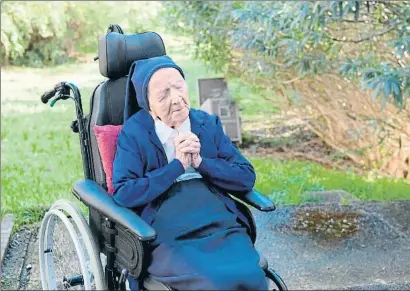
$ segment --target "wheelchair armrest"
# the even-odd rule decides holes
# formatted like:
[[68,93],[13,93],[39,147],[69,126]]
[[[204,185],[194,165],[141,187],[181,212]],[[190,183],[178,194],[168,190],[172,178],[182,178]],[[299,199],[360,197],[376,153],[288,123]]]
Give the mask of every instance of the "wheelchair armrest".
[[264,195],[257,191],[258,190],[252,189],[254,190],[250,191],[243,196],[236,196],[237,198],[250,205],[261,211],[266,212],[275,211],[276,207],[273,201],[272,201]]
[[129,209],[118,205],[108,193],[98,184],[92,180],[88,179],[84,179],[74,183],[72,190],[73,193],[77,198],[88,206],[95,209],[114,222],[120,224],[132,232],[142,241],[150,241],[155,239],[156,235],[155,230],[139,217],[136,213]]

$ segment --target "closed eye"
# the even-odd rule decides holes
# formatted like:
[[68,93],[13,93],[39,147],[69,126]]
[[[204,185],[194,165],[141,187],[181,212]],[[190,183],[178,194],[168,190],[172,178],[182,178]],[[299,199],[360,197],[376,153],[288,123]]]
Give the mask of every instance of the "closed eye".
[[161,101],[165,99],[167,97],[168,97],[170,90],[170,88],[166,88],[166,90],[165,88],[160,96],[159,101]]

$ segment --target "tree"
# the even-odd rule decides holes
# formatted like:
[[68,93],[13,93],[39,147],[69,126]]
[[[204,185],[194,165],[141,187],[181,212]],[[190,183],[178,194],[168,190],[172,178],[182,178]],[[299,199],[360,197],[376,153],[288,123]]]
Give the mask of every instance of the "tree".
[[[224,72],[228,78],[234,77],[251,86],[266,100],[271,101],[295,114],[328,145],[336,150],[343,157],[347,157],[357,165],[379,170],[383,174],[405,177],[410,181],[409,167],[410,151],[410,110],[405,107],[410,88],[410,5],[408,1],[217,1],[187,1],[183,2],[165,2],[165,14],[171,29],[193,37],[196,56],[205,61],[216,70]],[[277,96],[282,96],[285,102],[277,103]],[[370,91],[357,90],[357,84]],[[373,102],[369,97],[369,92],[377,102]]]
[[378,98],[384,106],[389,100],[398,106],[404,106],[410,87],[410,70],[408,64],[410,56],[410,1],[251,1],[247,2],[237,1],[184,1],[184,2],[166,2],[166,12],[173,29],[192,36],[195,43],[196,56],[204,60],[215,69],[239,76],[255,85],[260,84],[263,79],[269,79],[272,86],[291,82],[296,78],[323,73],[338,73],[345,77],[358,82],[366,89],[374,90],[374,98]]
[[1,18],[2,22],[1,31],[1,59],[3,65],[45,66],[63,63],[81,54],[96,53],[98,48],[98,38],[105,33],[109,24],[120,24],[124,29],[126,33],[140,32],[148,27],[153,27],[156,21],[155,16],[156,11],[160,9],[160,5],[154,2],[138,1],[110,2],[92,1],[83,2],[79,1],[52,2],[26,1],[21,2],[11,1],[1,1]]

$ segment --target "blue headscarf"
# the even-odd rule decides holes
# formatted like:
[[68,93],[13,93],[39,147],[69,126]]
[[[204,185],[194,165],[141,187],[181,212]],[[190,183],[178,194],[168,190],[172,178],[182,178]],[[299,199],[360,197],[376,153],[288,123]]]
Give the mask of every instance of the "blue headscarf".
[[133,63],[130,69],[126,86],[124,116],[124,122],[140,108],[149,111],[149,105],[147,91],[148,84],[154,72],[162,68],[168,67],[177,69],[181,74],[184,79],[185,77],[183,71],[169,56],[162,56],[138,60]]

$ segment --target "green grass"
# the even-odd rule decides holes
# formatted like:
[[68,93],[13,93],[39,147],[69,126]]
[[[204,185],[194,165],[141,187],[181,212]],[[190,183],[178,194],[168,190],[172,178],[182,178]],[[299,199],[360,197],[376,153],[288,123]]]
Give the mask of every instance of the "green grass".
[[257,180],[255,188],[269,196],[276,202],[280,204],[296,205],[305,202],[310,199],[305,193],[309,191],[336,190],[344,190],[354,195],[361,200],[406,200],[410,199],[410,185],[403,180],[396,180],[384,178],[377,178],[377,179],[361,177],[352,172],[345,172],[334,170],[328,170],[317,164],[300,161],[289,161],[283,162],[271,159],[251,158],[251,161],[255,168],[257,175]]
[[[2,76],[1,155],[2,202],[1,215],[10,212],[15,213],[17,226],[39,220],[44,211],[57,199],[64,198],[77,201],[71,193],[71,187],[74,181],[82,178],[83,174],[78,135],[73,133],[70,128],[71,121],[75,118],[74,104],[70,101],[60,102],[52,108],[40,102],[40,97],[43,92],[50,89],[57,81],[64,80],[71,81],[79,86],[83,99],[84,111],[88,113],[90,97],[95,86],[103,79],[98,70],[98,63],[70,65],[41,69],[3,68]],[[370,181],[352,174],[326,170],[318,165],[307,163],[290,161],[284,162],[253,158],[253,162],[257,172],[257,189],[286,204],[297,204],[306,200],[303,193],[310,190],[343,189],[362,199],[390,200],[401,199],[409,199],[410,185],[386,179]],[[201,62],[190,59],[184,52],[174,47],[167,51],[184,70],[190,91],[190,96],[193,107],[198,107],[197,78],[220,77],[220,75],[208,70]],[[250,89],[240,85],[237,81],[229,82],[230,91],[245,109],[241,113],[242,118],[272,113],[277,109],[259,98]]]
[[[71,193],[72,182],[82,178],[83,174],[78,134],[74,134],[70,128],[71,121],[75,119],[75,109],[74,104],[71,100],[57,103],[53,108],[40,102],[40,97],[43,92],[52,88],[56,81],[49,80],[57,74],[63,74],[62,80],[71,80],[70,76],[75,77],[79,67],[87,74],[90,68],[82,65],[76,66],[69,65],[65,68],[61,67],[38,69],[7,68],[2,71],[2,76],[1,155],[1,188],[2,198],[1,216],[11,211],[15,216],[15,226],[38,221],[53,202],[60,198],[70,199],[81,205]],[[81,87],[84,108],[88,111],[90,95],[94,87]],[[34,74],[38,79],[30,79]],[[98,74],[91,77],[98,78]],[[27,80],[19,83],[18,80]]]
[[[65,198],[74,199],[70,192],[72,183],[82,177],[82,168],[78,136],[71,132],[69,127],[71,115],[73,108],[61,112],[49,110],[39,113],[31,114],[24,116],[2,116],[2,213],[12,211],[16,216],[16,224],[34,221],[41,215],[41,211],[59,198]],[[34,101],[27,104],[34,106]]]

